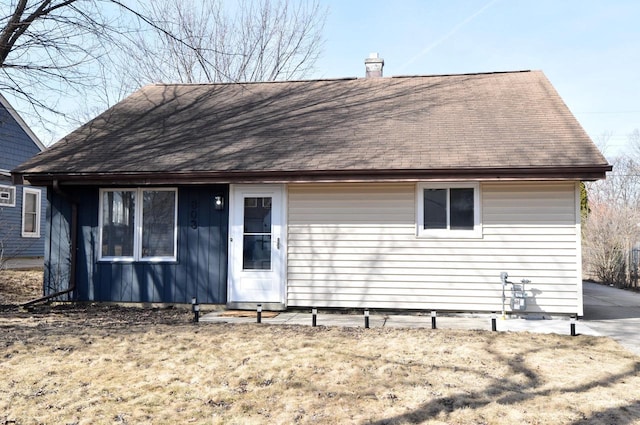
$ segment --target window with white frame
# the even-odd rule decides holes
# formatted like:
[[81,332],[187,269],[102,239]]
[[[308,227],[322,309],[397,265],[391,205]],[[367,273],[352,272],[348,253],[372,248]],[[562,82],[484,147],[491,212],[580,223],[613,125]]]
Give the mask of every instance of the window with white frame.
[[41,200],[41,189],[23,188],[22,211],[22,237],[27,237],[40,238]]
[[127,188],[125,189],[100,189],[100,258],[104,260],[143,261],[160,261],[175,260],[177,249],[177,188]]
[[0,185],[0,207],[15,207],[16,197],[16,187],[12,186]]
[[422,183],[417,185],[417,235],[421,237],[449,237],[453,238],[482,237],[482,232],[480,220],[480,200],[479,185],[475,183]]

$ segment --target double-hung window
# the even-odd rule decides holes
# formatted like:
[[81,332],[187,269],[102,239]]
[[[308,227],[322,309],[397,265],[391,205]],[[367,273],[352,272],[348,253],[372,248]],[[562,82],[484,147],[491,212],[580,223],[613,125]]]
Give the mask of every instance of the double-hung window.
[[23,188],[22,225],[22,237],[29,238],[40,238],[41,200],[41,189],[26,188]]
[[177,188],[128,188],[126,189],[101,189],[100,194],[100,256],[101,260],[130,261],[171,261],[176,259],[177,253]]
[[479,185],[475,183],[423,183],[417,185],[417,236],[422,237],[465,238],[482,237],[480,218],[480,206]]

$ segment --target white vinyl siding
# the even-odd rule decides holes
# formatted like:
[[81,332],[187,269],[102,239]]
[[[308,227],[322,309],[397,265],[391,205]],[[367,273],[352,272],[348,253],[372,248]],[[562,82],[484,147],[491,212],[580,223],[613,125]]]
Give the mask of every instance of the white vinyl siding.
[[416,184],[301,184],[289,186],[288,267],[288,306],[396,308],[460,311],[500,311],[502,290],[499,273],[509,272],[509,280],[517,283],[524,278],[532,280],[526,289],[532,293],[527,313],[582,313],[579,260],[579,226],[576,205],[576,182],[552,183],[480,183],[483,236],[478,239],[433,239],[416,237]]

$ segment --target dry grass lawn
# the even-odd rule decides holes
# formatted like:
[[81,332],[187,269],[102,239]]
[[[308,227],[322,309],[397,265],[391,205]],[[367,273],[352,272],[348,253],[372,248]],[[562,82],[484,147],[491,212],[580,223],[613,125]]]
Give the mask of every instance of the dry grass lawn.
[[245,424],[334,423],[375,424],[625,424],[640,423],[640,360],[611,340],[603,338],[514,333],[443,330],[359,329],[270,325],[192,324],[189,310],[172,309],[158,310],[96,306],[41,307],[29,313],[5,304],[0,311],[0,424],[188,424]]
[[7,305],[12,305],[22,303],[38,297],[42,296],[42,286],[43,276],[42,271],[19,271],[0,269],[0,306]]

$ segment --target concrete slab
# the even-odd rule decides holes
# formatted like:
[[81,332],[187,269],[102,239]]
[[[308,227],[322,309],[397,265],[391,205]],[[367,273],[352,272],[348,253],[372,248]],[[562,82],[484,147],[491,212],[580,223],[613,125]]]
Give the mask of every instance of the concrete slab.
[[[570,321],[566,319],[540,320],[531,320],[516,318],[509,318],[505,319],[497,318],[496,323],[497,331],[551,333],[570,335],[571,331]],[[399,328],[421,328],[430,329],[432,325],[430,316],[406,315],[394,315],[371,314],[369,320],[369,327],[374,328],[384,327]],[[436,317],[436,328],[443,329],[491,330],[491,316],[470,317],[449,315]],[[317,326],[365,327],[364,315],[346,314],[319,313],[316,320]],[[312,317],[311,313],[289,312],[283,312],[272,318],[262,318],[262,323],[275,325],[282,324],[312,326]],[[256,323],[256,318],[221,317],[221,312],[212,312],[201,317],[201,322],[218,323]],[[583,322],[576,322],[576,330],[578,334],[599,336],[600,334]]]
[[41,257],[31,257],[29,258],[12,258],[7,260],[4,266],[8,269],[19,270],[34,270],[43,269],[44,265],[44,259]]
[[[614,339],[635,354],[640,355],[640,294],[603,285],[586,282],[583,287],[585,313],[584,320],[579,320],[574,324],[577,335],[607,336]],[[552,333],[563,335],[571,335],[571,323],[569,318],[539,319],[509,318],[505,319],[498,317],[496,321],[497,332],[519,332]],[[375,314],[370,315],[370,327],[417,328],[431,329],[431,315]],[[436,319],[436,328],[443,329],[491,330],[491,315],[439,315]],[[364,317],[360,314],[333,314],[320,311],[317,317],[317,326],[364,327]],[[262,322],[266,324],[283,324],[312,326],[312,313],[290,312],[283,312],[272,318],[263,318]],[[256,318],[220,317],[221,312],[212,312],[201,317],[201,321],[213,323],[256,323]]]

